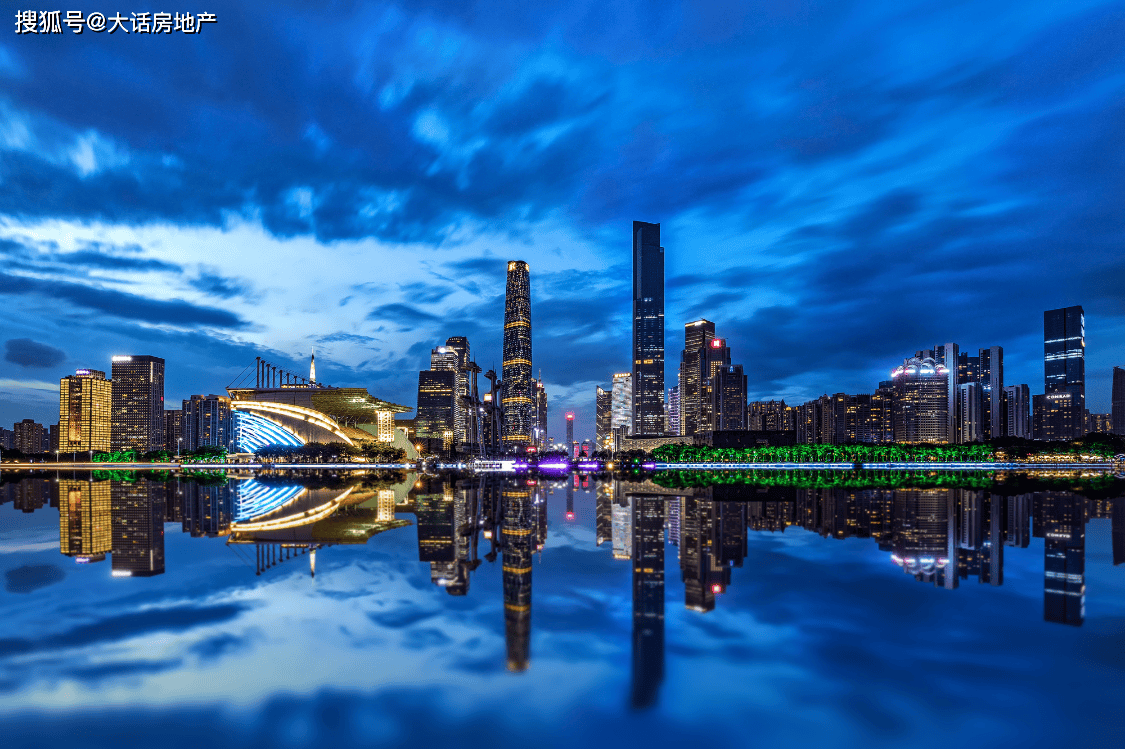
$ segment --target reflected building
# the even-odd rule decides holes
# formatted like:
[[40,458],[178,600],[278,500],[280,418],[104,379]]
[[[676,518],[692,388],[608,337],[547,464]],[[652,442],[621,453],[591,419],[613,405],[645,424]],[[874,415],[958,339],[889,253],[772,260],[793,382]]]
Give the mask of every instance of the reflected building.
[[600,546],[607,541],[612,541],[614,486],[613,481],[598,481],[595,488],[595,507],[596,511],[595,530],[596,545]]
[[664,673],[665,616],[664,609],[664,572],[665,556],[664,552],[665,498],[661,496],[630,496],[633,511],[632,524],[633,597],[632,666],[631,704],[635,709],[647,708],[656,702]]
[[502,517],[501,525],[503,586],[507,659],[506,664],[509,671],[516,672],[527,671],[530,661],[532,558],[535,547],[538,518],[530,487],[512,482],[501,489]]
[[1035,495],[1041,507],[1044,549],[1044,621],[1081,627],[1084,620],[1085,609],[1085,528],[1087,517],[1087,502],[1085,498],[1062,492],[1046,492]]
[[219,484],[194,481],[181,481],[180,486],[182,504],[181,519],[183,532],[188,533],[193,537],[220,537],[229,535],[233,516],[233,508],[235,489],[225,481]]
[[614,559],[623,560],[631,559],[633,554],[633,530],[632,526],[634,514],[633,509],[633,496],[617,495],[614,499],[611,511],[612,515],[612,549]]
[[1112,504],[1111,519],[1112,559],[1115,566],[1125,563],[1125,499],[1119,499]]
[[54,482],[49,479],[26,477],[21,477],[21,479],[10,483],[0,483],[0,505],[12,503],[14,510],[29,514],[45,506],[58,506]]
[[88,481],[60,479],[58,483],[59,502],[60,553],[72,557],[79,563],[87,563],[103,561],[112,548],[111,481]]
[[714,542],[716,534],[715,502],[687,495],[682,501],[681,535],[679,548],[681,573],[685,587],[685,608],[700,612],[714,610],[716,594],[726,591],[730,581],[730,568],[717,564],[714,553]]
[[893,491],[894,521],[892,547],[892,560],[915,579],[949,589],[956,588],[958,584],[956,565],[958,557],[957,546],[955,495],[951,489],[908,490]]
[[113,481],[111,489],[112,547],[111,568],[113,577],[148,577],[163,574],[165,570],[164,541],[164,527],[166,487],[161,483],[140,480],[134,483]]

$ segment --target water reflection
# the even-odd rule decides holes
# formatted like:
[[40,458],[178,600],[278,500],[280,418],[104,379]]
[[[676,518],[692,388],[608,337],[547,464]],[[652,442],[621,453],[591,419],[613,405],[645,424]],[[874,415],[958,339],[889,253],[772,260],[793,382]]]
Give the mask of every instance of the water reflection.
[[1125,499],[1086,497],[1071,491],[1037,491],[1021,493],[948,486],[920,488],[847,488],[730,484],[697,487],[665,486],[650,479],[568,476],[557,480],[447,474],[363,473],[342,475],[164,476],[152,481],[139,474],[110,480],[94,474],[64,478],[23,477],[0,485],[0,500],[27,514],[58,507],[59,551],[83,565],[107,560],[114,577],[149,577],[165,574],[165,523],[177,523],[190,537],[222,538],[261,575],[280,566],[306,565],[314,575],[316,551],[336,546],[368,544],[378,534],[415,525],[418,563],[429,565],[430,582],[455,598],[469,595],[471,578],[483,564],[500,566],[506,668],[516,673],[531,667],[533,566],[537,555],[548,554],[548,495],[565,488],[565,522],[576,525],[575,488],[585,487],[594,491],[594,544],[632,566],[632,707],[647,708],[657,701],[665,673],[665,553],[675,555],[683,584],[684,608],[702,614],[712,611],[741,574],[753,535],[807,531],[828,539],[868,539],[908,576],[937,588],[954,589],[968,579],[992,587],[1003,586],[1005,554],[1030,547],[1032,538],[1043,538],[1043,619],[1077,627],[1085,620],[1086,525],[1091,518],[1111,519],[1112,564],[1125,564]]

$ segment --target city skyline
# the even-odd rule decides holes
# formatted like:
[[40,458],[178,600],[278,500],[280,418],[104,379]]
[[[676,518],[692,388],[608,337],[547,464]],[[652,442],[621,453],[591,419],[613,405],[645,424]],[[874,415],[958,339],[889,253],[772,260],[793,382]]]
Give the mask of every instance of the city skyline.
[[[666,252],[665,351],[678,351],[678,327],[701,316],[715,321],[748,375],[748,400],[806,401],[828,392],[870,392],[907,353],[936,340],[1004,348],[1006,383],[1042,383],[1041,312],[1081,304],[1087,314],[1087,408],[1108,413],[1112,367],[1125,365],[1120,157],[1115,135],[1123,118],[1117,17],[1111,5],[1034,6],[993,2],[966,20],[958,9],[885,10],[860,6],[797,10],[750,6],[721,20],[689,7],[684,18],[647,17],[599,35],[579,14],[539,9],[515,26],[399,8],[375,24],[305,16],[300,34],[278,32],[249,64],[244,39],[261,10],[247,3],[197,37],[159,39],[161,47],[77,44],[75,38],[6,37],[0,44],[0,294],[8,307],[0,366],[0,423],[53,422],[58,379],[83,366],[109,370],[112,356],[142,352],[167,359],[167,402],[222,390],[257,355],[297,370],[315,346],[323,379],[409,405],[430,348],[451,336],[468,336],[482,369],[501,367],[502,269],[510,257],[532,264],[536,363],[551,394],[550,434],[562,434],[564,411],[577,410],[581,438],[593,436],[595,388],[629,365],[629,254],[623,231],[634,220],[659,223]],[[89,89],[67,72],[107,64],[122,72]],[[675,383],[676,357],[665,356],[665,389]],[[451,50],[449,58],[424,54],[435,42]],[[927,289],[926,304],[904,303],[919,288]]]

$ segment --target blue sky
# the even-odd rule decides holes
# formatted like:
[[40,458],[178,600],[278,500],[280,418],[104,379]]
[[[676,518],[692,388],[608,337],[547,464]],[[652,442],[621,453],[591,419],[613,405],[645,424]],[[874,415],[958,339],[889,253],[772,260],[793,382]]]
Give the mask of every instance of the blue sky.
[[684,323],[702,316],[714,321],[749,374],[751,397],[802,401],[825,392],[868,392],[912,351],[951,339],[966,349],[1004,345],[1007,381],[1042,390],[1042,311],[1080,303],[1086,310],[1090,410],[1108,411],[1110,369],[1125,364],[1125,216],[1125,12],[1120,4],[996,2],[803,3],[441,2],[213,3],[218,20],[195,35],[22,35],[0,32],[0,301],[3,305],[0,420],[56,420],[57,380],[77,367],[107,368],[114,353],[154,354],[168,360],[167,399],[223,390],[258,355],[299,368],[315,346],[321,379],[415,406],[417,371],[428,366],[428,350],[452,335],[466,335],[482,368],[499,367],[505,260],[525,259],[532,269],[534,353],[552,399],[552,434],[562,434],[562,411],[578,410],[581,436],[592,436],[594,388],[629,363],[629,226],[632,219],[660,222],[666,251],[668,383],[673,384]]

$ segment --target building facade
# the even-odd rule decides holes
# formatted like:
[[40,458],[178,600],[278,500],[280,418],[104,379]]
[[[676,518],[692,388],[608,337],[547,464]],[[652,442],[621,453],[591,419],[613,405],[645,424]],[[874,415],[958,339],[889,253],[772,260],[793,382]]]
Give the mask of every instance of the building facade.
[[671,435],[681,435],[681,406],[679,386],[677,385],[667,389],[667,397],[665,406],[666,420],[666,434]]
[[1111,429],[1113,434],[1125,436],[1125,369],[1114,366],[1112,378],[1111,405]]
[[717,369],[712,379],[711,396],[711,430],[746,430],[746,413],[747,379],[741,365],[728,365]]
[[87,369],[78,369],[75,374],[60,379],[60,452],[110,451],[111,447],[113,392],[111,383],[102,371]]
[[715,324],[705,318],[685,324],[684,336],[685,342],[681,358],[678,386],[681,406],[681,434],[691,436],[700,431],[703,415],[702,401],[704,389],[702,360],[706,353],[706,349],[715,336]]
[[114,450],[132,450],[142,453],[162,449],[164,445],[164,386],[165,364],[163,358],[141,355],[112,357],[111,370],[113,400],[111,445]]
[[611,389],[611,420],[610,427],[611,431],[616,428],[622,427],[626,430],[626,434],[632,434],[633,412],[633,380],[631,372],[614,373]]
[[182,401],[182,442],[180,446],[180,452],[192,452],[201,447],[221,447],[229,451],[234,450],[234,427],[231,400],[228,396],[212,395],[193,395],[188,399]]
[[1003,390],[1002,407],[1003,419],[1006,423],[1005,436],[1030,439],[1032,435],[1030,416],[1030,406],[1031,402],[1029,385],[1024,384],[1005,386]]
[[981,385],[976,382],[969,382],[958,385],[958,398],[956,403],[958,432],[955,440],[960,443],[970,443],[982,441],[984,432],[982,412],[984,408]]
[[174,455],[179,454],[182,445],[183,431],[183,409],[165,409],[164,414],[164,450]]
[[636,435],[664,435],[664,367],[665,353],[664,330],[664,249],[660,244],[660,224],[634,221],[632,229],[633,273],[633,362],[632,375],[633,397],[632,433]]
[[537,423],[535,380],[533,376],[531,313],[530,300],[530,277],[528,263],[521,261],[509,261],[507,274],[504,327],[502,380],[503,384],[502,407],[502,440],[506,450],[518,450],[534,443],[533,431]]
[[1085,378],[1084,357],[1085,353],[1084,312],[1081,305],[1044,311],[1044,395],[1035,397],[1034,422],[1036,439],[1059,440],[1074,439],[1083,436],[1085,427]]
[[47,428],[31,419],[25,419],[13,425],[13,448],[20,451],[26,455],[39,454],[47,452],[49,448],[49,433]]
[[913,357],[905,360],[903,365],[895,369],[892,374],[894,385],[894,441],[898,443],[948,443],[948,369],[943,365],[937,365],[931,357],[920,358]]
[[595,437],[597,449],[602,450],[612,446],[612,391],[598,386],[596,391]]

